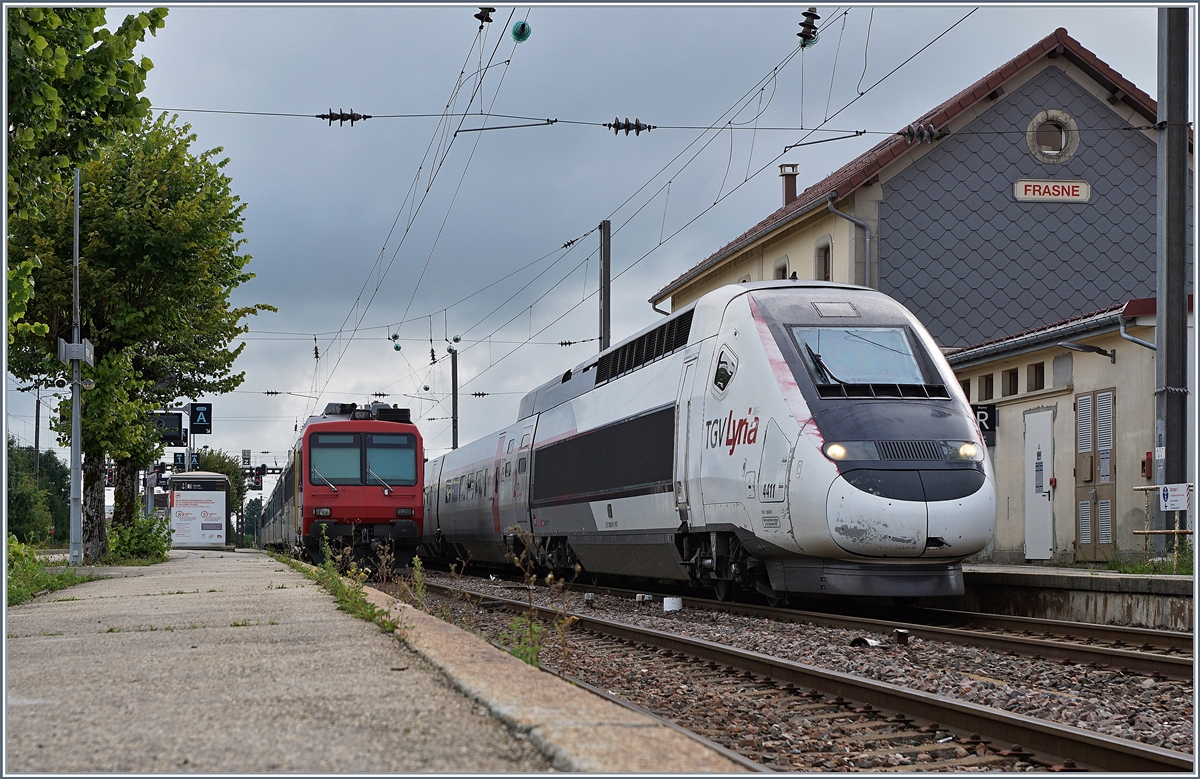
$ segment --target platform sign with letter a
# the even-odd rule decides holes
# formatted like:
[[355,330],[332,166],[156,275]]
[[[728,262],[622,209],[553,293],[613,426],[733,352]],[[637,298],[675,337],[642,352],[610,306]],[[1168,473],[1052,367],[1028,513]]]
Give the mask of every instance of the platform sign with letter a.
[[188,471],[196,471],[200,470],[199,453],[195,452],[189,453],[189,458]]
[[189,407],[190,421],[190,432],[192,435],[201,434],[211,434],[212,430],[212,408],[211,404],[205,403],[192,403]]
[[1191,506],[1193,486],[1189,483],[1161,485],[1159,491],[1161,511],[1189,511]]

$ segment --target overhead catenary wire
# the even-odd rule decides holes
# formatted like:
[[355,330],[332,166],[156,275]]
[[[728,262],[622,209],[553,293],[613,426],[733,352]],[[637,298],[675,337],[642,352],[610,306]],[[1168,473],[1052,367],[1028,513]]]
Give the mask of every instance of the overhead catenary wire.
[[[834,118],[855,102],[878,86],[902,67],[958,26],[975,12],[976,8],[969,12],[906,59],[873,84],[865,91],[854,98],[826,120]],[[749,180],[759,175],[781,158],[786,151],[781,153],[760,168],[744,182],[735,186],[717,202],[729,197]],[[469,385],[522,347],[518,346],[497,360],[490,366],[474,376],[460,384],[460,388]],[[614,282],[649,256],[660,247],[661,243],[652,248],[632,262],[613,277]],[[673,232],[666,240],[667,241],[677,235],[717,205],[716,202],[701,211]],[[532,335],[535,337],[544,332],[569,314],[585,302],[586,300],[571,306],[560,316]],[[809,136],[814,130],[810,130]],[[592,297],[595,293],[587,297]]]

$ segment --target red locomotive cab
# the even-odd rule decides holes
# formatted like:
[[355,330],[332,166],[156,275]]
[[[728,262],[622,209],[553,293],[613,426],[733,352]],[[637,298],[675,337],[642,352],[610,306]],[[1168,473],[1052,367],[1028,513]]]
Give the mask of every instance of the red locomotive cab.
[[323,536],[335,552],[349,547],[360,564],[378,565],[382,551],[390,554],[394,563],[404,563],[421,541],[423,518],[423,448],[420,433],[411,422],[408,409],[397,409],[382,404],[360,409],[353,404],[330,404],[322,417],[307,424],[302,439],[299,487],[303,494],[301,524],[302,545],[310,559],[321,562]]

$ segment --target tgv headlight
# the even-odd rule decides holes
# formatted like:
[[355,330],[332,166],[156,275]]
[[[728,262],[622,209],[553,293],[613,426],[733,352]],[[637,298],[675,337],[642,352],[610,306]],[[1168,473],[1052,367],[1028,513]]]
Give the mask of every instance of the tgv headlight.
[[983,449],[977,443],[968,441],[943,441],[942,444],[944,458],[949,461],[981,461],[983,458]]
[[852,442],[838,442],[826,443],[823,448],[824,455],[833,461],[854,460],[875,460],[879,459],[878,451],[876,445],[873,441],[856,441]]

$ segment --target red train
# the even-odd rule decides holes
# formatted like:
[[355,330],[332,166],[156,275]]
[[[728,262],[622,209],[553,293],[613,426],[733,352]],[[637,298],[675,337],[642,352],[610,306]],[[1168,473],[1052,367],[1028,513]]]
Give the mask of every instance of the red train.
[[352,547],[358,561],[376,561],[381,548],[391,552],[395,561],[406,564],[423,536],[423,498],[424,464],[423,443],[417,427],[411,423],[410,410],[378,403],[360,409],[355,403],[329,403],[321,416],[310,417],[289,454],[285,470],[263,509],[260,545],[286,552],[297,552],[318,564],[323,560],[321,538],[327,537],[332,548]]

